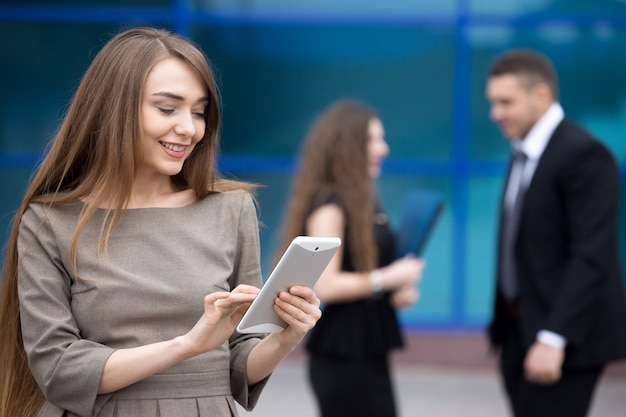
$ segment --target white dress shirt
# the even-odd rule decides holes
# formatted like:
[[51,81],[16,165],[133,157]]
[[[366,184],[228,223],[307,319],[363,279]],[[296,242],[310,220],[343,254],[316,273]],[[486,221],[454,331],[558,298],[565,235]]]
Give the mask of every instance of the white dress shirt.
[[[521,151],[527,156],[527,160],[523,167],[521,186],[526,187],[530,184],[539,160],[543,153],[554,131],[564,118],[564,112],[560,104],[555,102],[549,108],[523,139],[514,139],[510,142],[514,151]],[[537,341],[556,348],[564,348],[566,344],[566,339],[562,336],[556,333],[546,330],[540,330],[537,335]],[[512,206],[514,202],[517,191],[516,187],[517,182],[516,177],[521,174],[517,172],[511,172],[509,183],[505,196],[505,204]]]
[[[559,103],[553,103],[546,112],[531,129],[524,139],[514,139],[510,142],[514,151],[521,151],[528,157],[524,167],[522,182],[523,186],[527,187],[530,183],[538,162],[554,131],[564,117],[564,112]],[[516,190],[510,191],[508,187],[506,198],[507,202],[515,198]]]

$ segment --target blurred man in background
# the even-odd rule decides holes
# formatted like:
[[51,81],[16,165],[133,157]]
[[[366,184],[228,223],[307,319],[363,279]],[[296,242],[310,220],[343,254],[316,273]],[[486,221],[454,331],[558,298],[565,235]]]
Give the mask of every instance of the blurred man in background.
[[567,119],[558,101],[558,81],[553,65],[545,56],[531,50],[515,50],[503,54],[492,65],[486,87],[486,95],[490,105],[490,116],[511,144],[512,154],[510,167],[502,198],[498,252],[497,282],[493,320],[489,327],[490,342],[500,353],[500,368],[504,385],[514,416],[584,417],[589,410],[594,390],[607,363],[626,357],[626,305],[618,255],[618,227],[619,175],[616,162],[608,149],[583,129]]

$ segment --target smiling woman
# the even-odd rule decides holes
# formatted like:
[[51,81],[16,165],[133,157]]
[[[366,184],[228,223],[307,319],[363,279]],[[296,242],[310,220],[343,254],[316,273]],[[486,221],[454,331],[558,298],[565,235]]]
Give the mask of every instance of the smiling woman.
[[311,288],[297,285],[275,297],[274,311],[288,324],[282,333],[241,335],[234,330],[262,284],[259,260],[259,230],[251,184],[226,180],[216,171],[215,158],[220,115],[215,83],[206,56],[183,36],[154,28],[135,28],[119,34],[102,48],[85,74],[59,130],[29,186],[16,215],[7,246],[0,311],[0,416],[28,417],[116,416],[121,417],[236,416],[235,400],[247,410],[253,409],[271,372],[302,339],[320,317],[319,300]]
[[[141,150],[141,159],[136,171],[137,182],[142,184],[152,178],[162,184],[156,195],[133,195],[135,199],[129,202],[129,207],[155,204],[152,200],[156,198],[156,204],[167,203],[159,200],[163,194],[173,196],[175,205],[180,203],[180,198],[171,195],[173,191],[185,191],[173,189],[170,177],[180,172],[185,161],[191,154],[197,144],[203,139],[206,128],[206,108],[209,102],[208,90],[200,75],[179,58],[169,58],[157,63],[148,75],[141,102],[140,122],[142,127]],[[191,189],[187,189],[184,200],[194,199],[194,195]]]

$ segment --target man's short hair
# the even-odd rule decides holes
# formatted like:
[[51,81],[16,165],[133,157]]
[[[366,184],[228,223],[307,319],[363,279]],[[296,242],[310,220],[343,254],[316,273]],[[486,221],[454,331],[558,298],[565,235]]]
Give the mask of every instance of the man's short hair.
[[548,57],[536,51],[529,49],[518,49],[506,52],[499,56],[493,63],[490,69],[490,77],[499,76],[509,74],[518,76],[528,89],[539,83],[544,83],[549,87],[556,101],[559,95],[558,86],[558,78],[556,72],[552,63]]

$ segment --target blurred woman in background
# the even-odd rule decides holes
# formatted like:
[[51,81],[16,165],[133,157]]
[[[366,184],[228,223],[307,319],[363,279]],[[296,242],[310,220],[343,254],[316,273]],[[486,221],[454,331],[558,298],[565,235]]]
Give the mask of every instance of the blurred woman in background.
[[354,100],[340,100],[329,107],[319,116],[309,133],[302,150],[299,170],[295,178],[286,213],[281,244],[277,255],[281,254],[296,235],[339,236],[343,243],[314,288],[324,306],[322,317],[312,331],[306,346],[309,356],[309,377],[322,417],[351,416],[394,417],[397,413],[388,357],[389,351],[404,345],[396,310],[413,305],[419,297],[417,286],[424,266],[422,260],[412,257],[394,259],[395,237],[378,197],[375,185],[381,171],[382,162],[389,152],[381,120],[373,110]]

